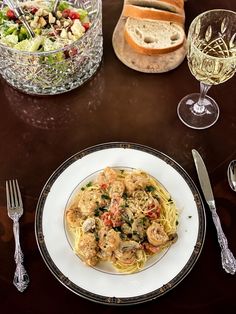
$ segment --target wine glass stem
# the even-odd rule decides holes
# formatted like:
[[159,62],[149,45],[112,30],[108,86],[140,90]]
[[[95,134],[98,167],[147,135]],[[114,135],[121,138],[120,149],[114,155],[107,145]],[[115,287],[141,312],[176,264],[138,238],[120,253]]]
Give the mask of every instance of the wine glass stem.
[[193,107],[193,111],[197,114],[201,114],[205,111],[204,100],[207,93],[211,86],[211,85],[206,84],[202,82],[200,82],[200,96],[197,103],[195,103]]

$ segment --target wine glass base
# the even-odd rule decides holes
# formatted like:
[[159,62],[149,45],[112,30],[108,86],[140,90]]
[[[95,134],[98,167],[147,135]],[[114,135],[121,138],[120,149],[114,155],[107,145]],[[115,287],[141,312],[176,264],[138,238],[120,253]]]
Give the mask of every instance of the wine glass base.
[[218,119],[219,115],[219,108],[216,102],[210,96],[205,96],[203,102],[204,108],[197,105],[199,99],[200,93],[194,93],[184,97],[179,103],[177,109],[177,113],[180,120],[187,126],[194,129],[205,129],[215,124]]

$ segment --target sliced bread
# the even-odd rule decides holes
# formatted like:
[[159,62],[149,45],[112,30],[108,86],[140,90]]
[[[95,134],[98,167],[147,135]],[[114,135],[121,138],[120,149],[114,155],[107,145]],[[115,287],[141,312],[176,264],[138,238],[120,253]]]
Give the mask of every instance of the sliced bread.
[[142,7],[134,5],[128,4],[124,6],[123,12],[123,16],[128,17],[144,19],[160,20],[164,21],[168,21],[178,23],[181,25],[184,25],[185,19],[184,10],[182,14],[170,12],[171,11],[166,11],[148,7]]
[[171,22],[167,21],[140,19],[133,18],[129,17],[125,23],[124,36],[127,42],[133,49],[139,53],[147,55],[156,55],[170,52],[174,51],[180,47],[184,43],[185,39],[185,33],[183,27],[176,23]]
[[126,22],[126,18],[121,15],[113,33],[112,40],[114,51],[117,57],[123,64],[132,69],[140,72],[147,73],[164,73],[173,70],[181,64],[185,58],[186,52],[186,39],[181,47],[172,52],[155,55],[147,55],[139,53],[128,44],[124,37],[124,30]]

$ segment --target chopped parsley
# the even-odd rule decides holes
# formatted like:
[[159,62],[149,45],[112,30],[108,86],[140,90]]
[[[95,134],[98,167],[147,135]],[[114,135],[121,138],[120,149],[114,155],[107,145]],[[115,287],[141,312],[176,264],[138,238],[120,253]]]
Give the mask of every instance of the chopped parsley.
[[83,191],[87,188],[92,186],[92,182],[91,181],[87,183],[85,187],[84,185],[81,189],[81,191]]
[[149,219],[146,217],[142,217],[141,220],[140,220],[143,226],[147,226],[149,223]]
[[111,198],[106,194],[102,194],[101,197],[102,199],[106,199],[109,200]]
[[94,215],[97,217],[101,215],[103,213],[108,211],[107,207],[105,206],[101,207],[97,207],[94,212]]
[[126,192],[124,192],[123,195],[122,195],[125,200],[129,199],[128,198],[128,196]]
[[145,187],[145,191],[147,192],[151,192],[155,191],[156,188],[154,186],[150,185],[149,185]]
[[95,236],[95,240],[98,241],[99,241],[99,236],[97,232],[94,233]]
[[96,208],[94,212],[94,214],[97,218],[100,214],[100,212],[99,208]]
[[113,227],[113,229],[117,232],[121,232],[121,227]]

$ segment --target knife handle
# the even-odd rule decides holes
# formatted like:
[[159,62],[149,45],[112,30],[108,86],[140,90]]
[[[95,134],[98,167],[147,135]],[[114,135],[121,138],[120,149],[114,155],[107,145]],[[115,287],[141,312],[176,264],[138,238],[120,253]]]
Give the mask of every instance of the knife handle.
[[225,271],[233,275],[236,271],[236,260],[232,253],[229,249],[228,246],[228,242],[221,225],[220,219],[216,211],[215,201],[209,202],[209,204],[212,215],[213,221],[215,225],[217,233],[218,240],[221,250],[221,255],[222,265]]

